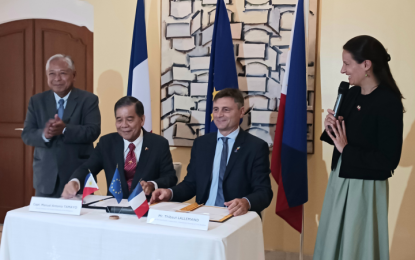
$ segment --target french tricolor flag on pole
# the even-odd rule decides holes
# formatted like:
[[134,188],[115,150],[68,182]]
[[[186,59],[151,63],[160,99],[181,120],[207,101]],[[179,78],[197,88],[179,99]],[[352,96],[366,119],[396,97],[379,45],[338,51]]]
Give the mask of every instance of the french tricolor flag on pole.
[[144,130],[151,132],[152,130],[151,103],[149,74],[148,61],[146,37],[145,14],[144,0],[138,0],[137,3],[136,14],[134,28],[132,45],[130,63],[127,96],[133,96],[143,103],[145,115],[145,119]]
[[128,202],[138,217],[139,219],[149,210],[149,206],[144,192],[141,187],[140,183],[138,183],[133,191],[130,195],[128,199]]
[[303,204],[308,201],[307,173],[307,109],[306,100],[307,84],[306,61],[305,27],[304,20],[304,0],[299,0],[296,9],[295,16],[295,20],[292,33],[290,49],[287,59],[285,76],[282,83],[282,90],[281,95],[271,163],[271,172],[278,185],[276,213],[301,234],[302,230]]

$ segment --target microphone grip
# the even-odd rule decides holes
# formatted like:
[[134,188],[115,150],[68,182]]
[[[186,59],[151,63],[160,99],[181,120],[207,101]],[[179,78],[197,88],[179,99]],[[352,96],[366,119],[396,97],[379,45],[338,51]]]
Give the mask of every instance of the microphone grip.
[[336,101],[333,111],[334,111],[334,116],[337,120],[338,116],[338,115],[340,108],[343,98],[343,94],[339,94]]

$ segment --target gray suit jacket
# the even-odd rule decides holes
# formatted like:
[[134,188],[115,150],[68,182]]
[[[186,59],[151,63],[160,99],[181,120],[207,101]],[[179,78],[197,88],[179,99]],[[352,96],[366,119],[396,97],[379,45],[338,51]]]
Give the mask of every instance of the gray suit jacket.
[[42,193],[47,194],[53,193],[58,175],[59,175],[60,181],[66,183],[74,171],[88,159],[94,148],[92,143],[100,136],[101,126],[101,118],[98,106],[98,97],[91,93],[79,89],[73,88],[69,96],[62,120],[66,123],[66,128],[65,133],[54,137],[47,143],[42,138],[43,130],[47,121],[52,118],[57,112],[56,101],[52,90],[37,94],[31,97],[29,104],[23,131],[21,136],[25,144],[35,147],[33,162],[33,180],[34,188]]

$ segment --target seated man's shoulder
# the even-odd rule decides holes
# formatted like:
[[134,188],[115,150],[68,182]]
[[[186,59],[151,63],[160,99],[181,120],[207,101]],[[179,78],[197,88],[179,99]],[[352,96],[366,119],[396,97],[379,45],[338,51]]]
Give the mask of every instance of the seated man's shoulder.
[[[251,143],[250,144],[250,145],[267,146],[269,145],[263,140],[253,135],[246,131],[240,130],[242,131],[240,134],[244,135],[245,142]],[[197,143],[203,143],[213,141],[211,140],[216,141],[217,133],[218,132],[212,132],[196,138],[194,142]]]
[[168,140],[164,137],[160,135],[150,132],[145,132],[144,138],[148,138],[148,140],[152,143],[158,143],[162,144],[164,143],[168,143]]
[[102,136],[100,137],[99,142],[106,142],[104,143],[115,141],[118,139],[121,139],[122,141],[122,137],[116,132],[112,133],[110,133]]
[[266,146],[264,145],[268,146],[268,144],[262,139],[258,137],[253,135],[246,131],[244,131],[246,134],[246,141],[253,145],[262,146]]
[[[163,144],[161,143],[168,143],[167,139],[160,135],[148,132],[146,132],[144,138],[149,139],[147,140],[151,143]],[[100,137],[100,138],[99,142],[108,143],[119,141],[121,141],[123,140],[121,136],[117,133],[119,132],[113,132]]]
[[193,141],[195,142],[202,143],[207,142],[211,140],[216,140],[217,134],[217,132],[212,132],[198,137]]

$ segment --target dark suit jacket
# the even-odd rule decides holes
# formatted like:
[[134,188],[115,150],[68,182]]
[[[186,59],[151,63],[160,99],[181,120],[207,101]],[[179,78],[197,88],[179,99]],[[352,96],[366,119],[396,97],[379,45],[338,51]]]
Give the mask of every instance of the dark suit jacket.
[[[335,146],[334,148],[331,167],[333,171],[337,165],[338,159],[342,154],[342,161],[339,176],[345,178],[363,179],[372,180],[386,180],[398,165],[400,160],[403,140],[403,108],[400,98],[386,85],[381,84],[372,94],[374,102],[362,109],[361,113],[364,113],[364,119],[361,125],[352,125],[348,124],[348,119],[352,109],[356,109],[355,103],[356,99],[361,93],[361,88],[357,86],[352,87],[347,94],[339,112],[339,115],[343,116],[346,124],[346,132],[348,143],[344,148],[341,155]],[[358,137],[359,143],[352,141],[358,139],[354,136],[347,132],[348,127],[357,127],[361,136]],[[320,139],[330,144],[335,145],[325,130]]]
[[[270,182],[269,148],[266,142],[240,129],[240,131],[236,139],[227,165],[223,182],[223,190],[225,201],[246,197],[250,202],[252,211],[259,213],[266,208],[270,204],[273,194]],[[204,203],[208,200],[212,178],[212,172],[216,146],[217,142],[217,132],[198,137],[194,142],[191,153],[191,159],[187,169],[188,173],[183,182],[172,188],[173,192],[173,201],[183,202],[190,199],[196,195],[196,202],[200,204]]]
[[[141,152],[137,165],[136,170],[131,187],[132,192],[141,179],[145,181],[152,181],[156,182],[159,188],[168,188],[173,186],[177,183],[177,179],[173,165],[168,142],[165,138],[155,134],[147,132],[143,129],[143,140]],[[71,178],[77,178],[80,182],[83,189],[85,178],[88,174],[88,168],[95,177],[102,169],[104,169],[108,188],[110,185],[117,165],[119,170],[124,198],[128,198],[130,193],[125,179],[124,166],[124,142],[122,137],[117,133],[112,133],[101,137],[91,156],[88,161],[78,168],[73,174]],[[108,196],[112,194],[107,190]]]
[[33,178],[34,188],[44,194],[50,194],[54,191],[58,174],[61,181],[68,182],[71,175],[78,167],[88,159],[93,150],[93,142],[97,139],[100,134],[101,128],[101,121],[100,112],[98,106],[98,97],[91,93],[79,89],[73,88],[69,96],[62,120],[66,123],[66,129],[64,134],[54,137],[46,144],[42,138],[43,130],[47,121],[53,118],[57,111],[56,101],[52,90],[37,94],[31,97],[29,104],[23,131],[21,136],[25,144],[35,147],[33,165]]

